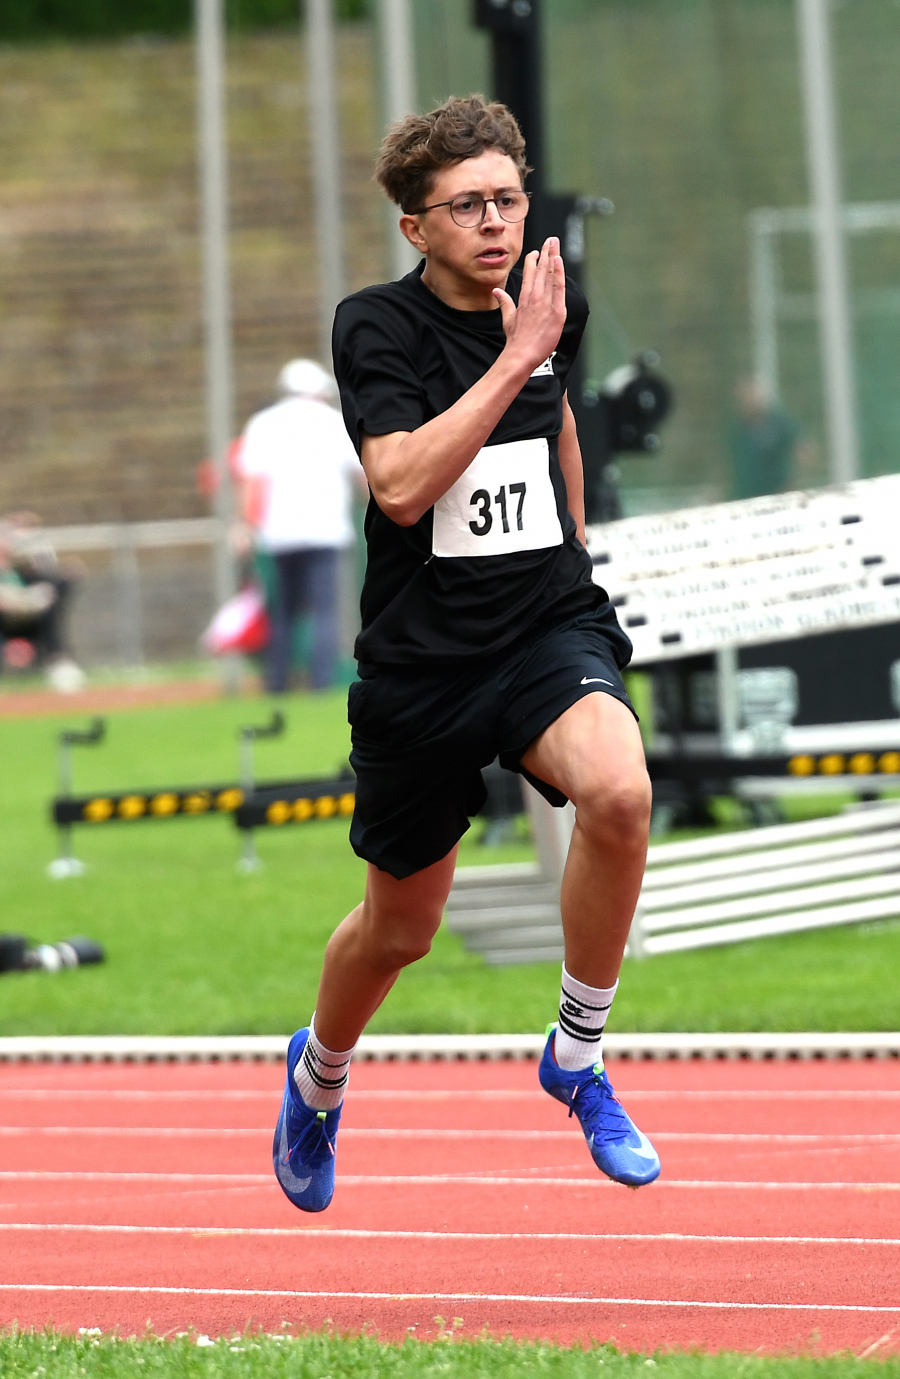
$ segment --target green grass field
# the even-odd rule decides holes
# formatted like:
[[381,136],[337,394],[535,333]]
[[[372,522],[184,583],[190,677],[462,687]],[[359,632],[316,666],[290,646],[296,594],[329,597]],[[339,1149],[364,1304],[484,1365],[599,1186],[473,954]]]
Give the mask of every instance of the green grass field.
[[[54,882],[45,875],[56,845],[46,806],[55,788],[55,737],[60,726],[80,721],[62,713],[58,718],[0,719],[0,929],[50,941],[81,932],[102,941],[109,953],[106,965],[52,976],[42,973],[4,976],[0,990],[0,1034],[107,1033],[261,1033],[290,1031],[309,1016],[323,947],[332,928],[361,895],[365,867],[348,848],[346,820],[259,831],[262,870],[246,877],[236,870],[239,841],[231,821],[220,817],[77,828],[76,852],[89,865],[85,877]],[[900,976],[900,923],[890,922],[627,963],[610,1027],[622,1030],[711,1030],[886,1029],[896,1027],[895,987]],[[78,792],[224,781],[237,776],[237,725],[267,719],[267,701],[242,699],[110,714],[108,742],[76,754],[75,785]],[[538,1031],[554,1013],[559,977],[555,963],[494,970],[465,952],[458,938],[441,931],[429,958],[404,975],[371,1027],[380,1032]],[[258,778],[332,773],[348,754],[343,690],[322,697],[294,695],[285,702],[289,730],[284,738],[257,746]],[[478,823],[463,843],[462,860],[470,864],[529,857],[528,841],[497,851],[478,846]]]
[[426,1344],[411,1340],[399,1346],[383,1345],[371,1336],[339,1337],[321,1333],[295,1338],[247,1336],[197,1346],[188,1338],[170,1341],[82,1337],[69,1339],[53,1333],[23,1334],[0,1337],[0,1371],[6,1379],[81,1379],[133,1379],[164,1375],[165,1379],[326,1379],[424,1379],[458,1375],[459,1379],[517,1379],[524,1375],[544,1376],[548,1379],[595,1379],[599,1372],[609,1379],[646,1375],[648,1368],[662,1379],[861,1379],[874,1373],[887,1379],[900,1377],[900,1361],[896,1357],[877,1362],[846,1357],[810,1358],[767,1358],[754,1355],[623,1354],[606,1345],[586,1350],[483,1340],[461,1343],[449,1329],[446,1341]]

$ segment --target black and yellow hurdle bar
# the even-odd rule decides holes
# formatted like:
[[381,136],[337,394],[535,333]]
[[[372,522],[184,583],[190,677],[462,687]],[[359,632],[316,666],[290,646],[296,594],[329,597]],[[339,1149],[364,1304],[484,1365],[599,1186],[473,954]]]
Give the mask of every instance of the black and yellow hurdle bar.
[[[900,776],[900,750],[875,749],[838,752],[737,756],[718,753],[660,754],[648,753],[647,764],[651,780],[676,780],[691,784],[708,780],[728,781],[748,777],[792,777],[798,779],[845,777],[848,788],[865,776],[867,785],[874,779]],[[894,784],[892,780],[884,779],[885,789]]]
[[58,826],[77,824],[99,824],[169,819],[178,816],[197,817],[212,813],[232,814],[243,803],[245,796],[242,787],[232,784],[142,790],[131,790],[119,793],[97,793],[81,797],[63,796],[52,801],[52,821]]
[[[57,826],[145,821],[219,814],[232,815],[240,831],[349,816],[354,809],[354,777],[348,774],[331,778],[260,782],[250,792],[233,783],[96,793],[80,797],[62,796],[52,800],[52,819]],[[691,781],[755,776],[792,777],[799,779],[846,777],[849,786],[854,778],[900,776],[900,750],[795,754],[791,756],[739,757],[719,755],[648,756],[649,772],[653,780],[672,779]]]
[[255,782],[253,764],[253,744],[257,739],[281,736],[286,725],[282,712],[274,711],[268,724],[243,726],[239,730],[241,749],[241,780],[237,782],[100,792],[76,796],[72,791],[72,747],[102,744],[106,735],[106,721],[96,718],[87,730],[64,730],[59,736],[59,793],[51,802],[51,816],[60,836],[59,854],[48,870],[56,878],[82,874],[84,865],[72,854],[72,830],[74,825],[98,825],[221,815],[234,817],[245,838],[242,870],[253,870],[257,864],[251,836],[255,827],[288,822],[302,822],[347,816],[353,812],[355,778],[347,765],[334,777]]
[[352,814],[354,799],[354,779],[350,777],[296,781],[259,782],[250,794],[234,783],[93,794],[80,797],[57,797],[52,802],[52,818],[55,825],[126,823],[220,814],[233,815],[238,827],[243,830],[292,822],[303,822]]

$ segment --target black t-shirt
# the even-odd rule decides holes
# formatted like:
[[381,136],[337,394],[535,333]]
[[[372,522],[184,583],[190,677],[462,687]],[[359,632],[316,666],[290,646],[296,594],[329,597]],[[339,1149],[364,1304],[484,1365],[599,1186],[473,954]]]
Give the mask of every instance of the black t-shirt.
[[[557,442],[562,425],[562,397],[589,313],[586,301],[577,285],[567,279],[567,319],[556,351],[528,380],[468,469],[444,497],[409,528],[388,519],[372,497],[366,514],[367,568],[361,600],[362,626],[354,652],[360,661],[377,664],[415,665],[453,662],[497,653],[533,631],[597,607],[607,596],[592,581],[592,563],[578,540],[559,463]],[[358,452],[364,436],[415,430],[449,408],[487,372],[506,345],[500,310],[464,311],[448,306],[421,282],[422,265],[399,281],[367,288],[341,301],[334,320],[333,355],[345,423]],[[522,271],[512,271],[506,289],[518,301]]]

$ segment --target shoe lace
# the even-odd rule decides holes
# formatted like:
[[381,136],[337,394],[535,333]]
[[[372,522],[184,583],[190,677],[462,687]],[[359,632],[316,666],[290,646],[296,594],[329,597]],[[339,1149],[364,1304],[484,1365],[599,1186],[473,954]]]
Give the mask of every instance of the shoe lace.
[[586,1122],[593,1131],[600,1132],[606,1140],[624,1139],[630,1134],[630,1124],[623,1108],[609,1083],[601,1075],[603,1071],[602,1064],[595,1064],[587,1078],[576,1085],[571,1094],[569,1105],[569,1118],[574,1115],[576,1098],[580,1098],[579,1106],[585,1108],[580,1116],[583,1126]]
[[321,1111],[303,1127],[294,1143],[290,1146],[283,1162],[288,1165],[297,1155],[297,1161],[302,1165],[314,1167],[335,1155],[335,1145],[336,1133],[330,1136],[327,1129],[327,1112]]

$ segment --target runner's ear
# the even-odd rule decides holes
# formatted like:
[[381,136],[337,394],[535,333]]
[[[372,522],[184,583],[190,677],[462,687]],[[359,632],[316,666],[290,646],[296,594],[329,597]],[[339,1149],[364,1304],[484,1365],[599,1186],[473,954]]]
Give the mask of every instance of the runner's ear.
[[419,253],[426,254],[428,249],[427,240],[423,234],[417,217],[405,214],[400,217],[399,226],[401,232]]

